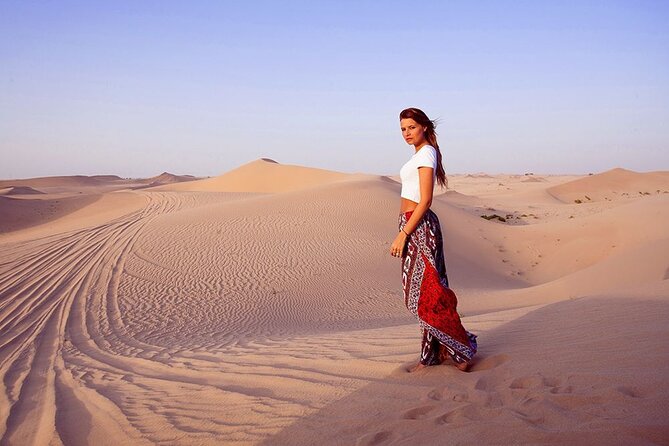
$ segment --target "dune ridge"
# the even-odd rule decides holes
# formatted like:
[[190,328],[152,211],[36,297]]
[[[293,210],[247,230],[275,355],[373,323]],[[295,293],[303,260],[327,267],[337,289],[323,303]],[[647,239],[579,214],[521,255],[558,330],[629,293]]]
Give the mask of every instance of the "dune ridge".
[[548,193],[565,202],[572,202],[579,199],[583,201],[611,200],[647,194],[669,193],[669,172],[661,171],[641,173],[621,168],[615,168],[604,172],[588,176],[546,189]]
[[20,199],[9,196],[0,195],[0,212],[3,216],[0,219],[0,234],[24,229],[45,224],[63,217],[94,202],[100,198],[100,194],[91,194],[83,196],[74,196],[61,198],[39,199]]
[[357,175],[301,166],[280,164],[273,160],[266,158],[260,158],[218,176],[181,184],[160,187],[156,190],[191,191],[230,192],[274,193],[301,190],[333,182],[354,178]]
[[167,172],[163,172],[156,176],[144,179],[137,180],[143,185],[133,187],[131,188],[136,189],[154,187],[167,184],[172,184],[189,181],[194,181],[198,179],[197,177],[190,175],[177,175]]
[[11,195],[27,195],[44,194],[44,192],[38,190],[31,187],[25,186],[11,186],[4,189],[0,189],[0,195],[10,196]]
[[115,175],[95,175],[91,176],[83,175],[72,175],[68,176],[59,176],[39,177],[22,179],[0,180],[0,188],[15,186],[44,187],[65,186],[70,187],[93,186],[97,186],[103,183],[110,182],[123,181],[123,179]]

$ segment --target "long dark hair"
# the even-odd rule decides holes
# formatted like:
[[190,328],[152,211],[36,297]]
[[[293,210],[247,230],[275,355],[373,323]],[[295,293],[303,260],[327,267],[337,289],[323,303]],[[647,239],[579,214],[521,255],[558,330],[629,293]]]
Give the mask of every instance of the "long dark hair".
[[447,187],[448,183],[442,164],[442,157],[437,140],[437,134],[435,130],[436,122],[429,119],[427,115],[420,109],[411,107],[401,111],[399,115],[400,119],[412,119],[422,126],[426,128],[425,137],[429,145],[435,148],[437,153],[437,159],[436,178],[438,183],[443,187]]

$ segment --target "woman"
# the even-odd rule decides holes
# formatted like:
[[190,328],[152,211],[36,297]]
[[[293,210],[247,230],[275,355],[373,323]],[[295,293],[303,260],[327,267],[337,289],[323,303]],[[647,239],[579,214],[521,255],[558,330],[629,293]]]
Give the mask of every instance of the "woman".
[[405,141],[414,147],[415,153],[400,170],[402,184],[399,223],[399,232],[391,246],[391,255],[402,258],[402,276],[403,294],[407,308],[418,318],[422,331],[422,340],[420,362],[410,370],[416,371],[426,366],[439,364],[449,357],[455,362],[459,370],[467,371],[471,360],[477,349],[476,336],[466,331],[462,325],[456,309],[458,299],[449,287],[446,273],[440,224],[436,214],[430,209],[435,178],[440,185],[445,186],[446,179],[435,131],[435,124],[418,108],[407,108],[400,113],[400,126]]

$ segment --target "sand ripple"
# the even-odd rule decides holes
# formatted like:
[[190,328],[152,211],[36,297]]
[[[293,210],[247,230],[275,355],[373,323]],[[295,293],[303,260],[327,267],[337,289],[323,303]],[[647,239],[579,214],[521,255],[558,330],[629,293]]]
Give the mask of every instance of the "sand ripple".
[[[318,290],[317,282],[336,265],[345,263],[351,245],[355,256],[365,256],[373,243],[370,239],[352,239],[348,245],[320,239],[319,232],[296,239],[294,217],[227,216],[219,207],[250,195],[225,193],[141,192],[147,199],[146,207],[100,225],[23,242],[4,243],[0,272],[0,417],[3,444],[106,443],[114,432],[114,444],[169,443],[199,443],[203,438],[248,441],[265,437],[267,430],[277,430],[303,411],[307,397],[299,397],[312,386],[334,390],[345,377],[326,377],[323,371],[298,371],[288,360],[284,377],[276,364],[270,369],[265,364],[275,346],[287,343],[280,336],[363,325],[364,307],[357,316],[331,292]],[[381,311],[380,325],[409,319],[393,299]],[[260,426],[254,421],[266,411],[284,414],[271,425]],[[291,358],[309,357],[312,346],[307,340]],[[371,310],[374,300],[356,293],[358,299]],[[359,258],[331,280],[342,280]],[[318,252],[333,253],[323,261],[312,261]],[[247,375],[236,373],[244,365],[255,371]],[[348,353],[338,350],[335,362]],[[272,235],[288,234],[270,242]],[[370,292],[392,294],[379,288]]]
[[[665,194],[606,204],[568,204],[545,200],[545,206],[589,209],[575,218],[510,227],[487,221],[471,212],[472,197],[444,195],[433,203],[443,223],[448,266],[455,288],[459,290],[467,326],[481,335],[481,356],[470,374],[462,375],[450,366],[432,368],[420,376],[408,376],[402,363],[415,360],[419,332],[400,299],[397,259],[388,256],[388,245],[396,229],[397,184],[367,175],[328,181],[318,181],[309,189],[288,188],[276,194],[188,190],[184,185],[105,194],[98,202],[29,232],[0,239],[0,445],[143,444],[313,444],[315,431],[345,444],[430,443],[446,427],[462,441],[480,433],[489,439],[499,438],[538,443],[551,433],[574,421],[579,430],[559,440],[573,442],[630,422],[632,427],[609,434],[608,440],[653,420],[645,440],[661,442],[668,433],[658,414],[666,413],[666,367],[639,368],[650,354],[658,364],[665,364],[668,272]],[[616,288],[620,296],[606,300],[586,297]],[[649,286],[636,300],[629,286]],[[291,174],[263,164],[263,172]],[[208,181],[210,187],[231,186],[228,182]],[[523,187],[538,188],[544,185],[518,182]],[[511,195],[502,205],[515,205]]]

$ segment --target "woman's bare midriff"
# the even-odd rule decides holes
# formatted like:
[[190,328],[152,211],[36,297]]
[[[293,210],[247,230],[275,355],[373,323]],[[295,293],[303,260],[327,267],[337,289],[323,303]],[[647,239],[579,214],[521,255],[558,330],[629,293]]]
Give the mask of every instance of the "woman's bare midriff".
[[413,211],[418,205],[419,204],[411,200],[405,198],[401,198],[400,209],[400,213],[404,213],[409,211]]

